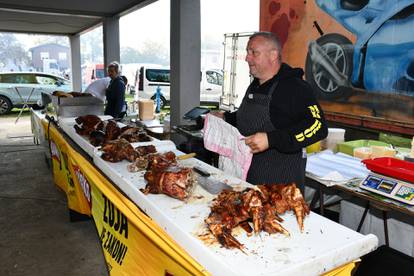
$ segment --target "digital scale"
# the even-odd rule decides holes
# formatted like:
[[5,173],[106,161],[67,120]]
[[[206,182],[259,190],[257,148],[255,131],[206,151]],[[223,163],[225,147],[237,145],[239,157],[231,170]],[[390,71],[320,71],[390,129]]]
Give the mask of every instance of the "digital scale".
[[382,195],[407,204],[414,205],[414,184],[406,182],[374,173],[370,173],[360,184],[361,188],[372,192],[377,193]]
[[360,184],[360,188],[367,190],[410,205],[414,205],[414,163],[409,162],[393,158],[383,157],[384,158],[367,159],[362,161],[366,165],[368,169],[372,171]]

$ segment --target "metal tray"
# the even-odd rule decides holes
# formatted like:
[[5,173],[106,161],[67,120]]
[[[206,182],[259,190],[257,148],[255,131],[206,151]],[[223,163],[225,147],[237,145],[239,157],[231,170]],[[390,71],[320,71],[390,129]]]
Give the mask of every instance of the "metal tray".
[[103,115],[104,111],[104,105],[101,100],[97,98],[92,96],[88,97],[87,96],[83,97],[72,97],[74,98],[52,96],[52,103],[58,117],[74,117],[91,114],[92,115]]

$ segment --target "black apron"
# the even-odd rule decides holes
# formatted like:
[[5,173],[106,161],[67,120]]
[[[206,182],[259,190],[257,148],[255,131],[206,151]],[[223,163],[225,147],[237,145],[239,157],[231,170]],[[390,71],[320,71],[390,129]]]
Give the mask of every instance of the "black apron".
[[[247,181],[252,184],[282,184],[295,182],[299,188],[303,189],[305,175],[306,159],[306,153],[302,151],[290,154],[282,153],[273,148],[253,155],[252,162],[248,172]],[[252,84],[248,89],[240,106],[237,112],[237,127],[241,134],[245,136],[249,136],[259,132],[270,132],[276,130],[270,119],[270,103],[274,92],[278,84],[278,80],[271,86],[268,95],[256,93],[256,94],[251,93],[252,89]]]

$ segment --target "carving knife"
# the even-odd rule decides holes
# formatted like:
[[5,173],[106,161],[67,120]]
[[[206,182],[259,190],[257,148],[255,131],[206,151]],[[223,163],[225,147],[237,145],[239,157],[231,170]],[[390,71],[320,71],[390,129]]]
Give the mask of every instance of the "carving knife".
[[198,175],[197,181],[199,185],[203,187],[203,188],[211,194],[218,194],[223,190],[233,190],[233,188],[229,185],[216,179],[212,178],[210,173],[204,169],[198,166],[194,166],[193,169]]

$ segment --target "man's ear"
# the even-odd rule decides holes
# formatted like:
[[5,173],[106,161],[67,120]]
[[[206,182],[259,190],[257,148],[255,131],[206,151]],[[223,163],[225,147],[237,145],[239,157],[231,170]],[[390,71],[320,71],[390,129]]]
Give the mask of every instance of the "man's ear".
[[272,49],[270,53],[271,53],[271,59],[272,61],[276,61],[278,60],[279,52],[277,49]]

